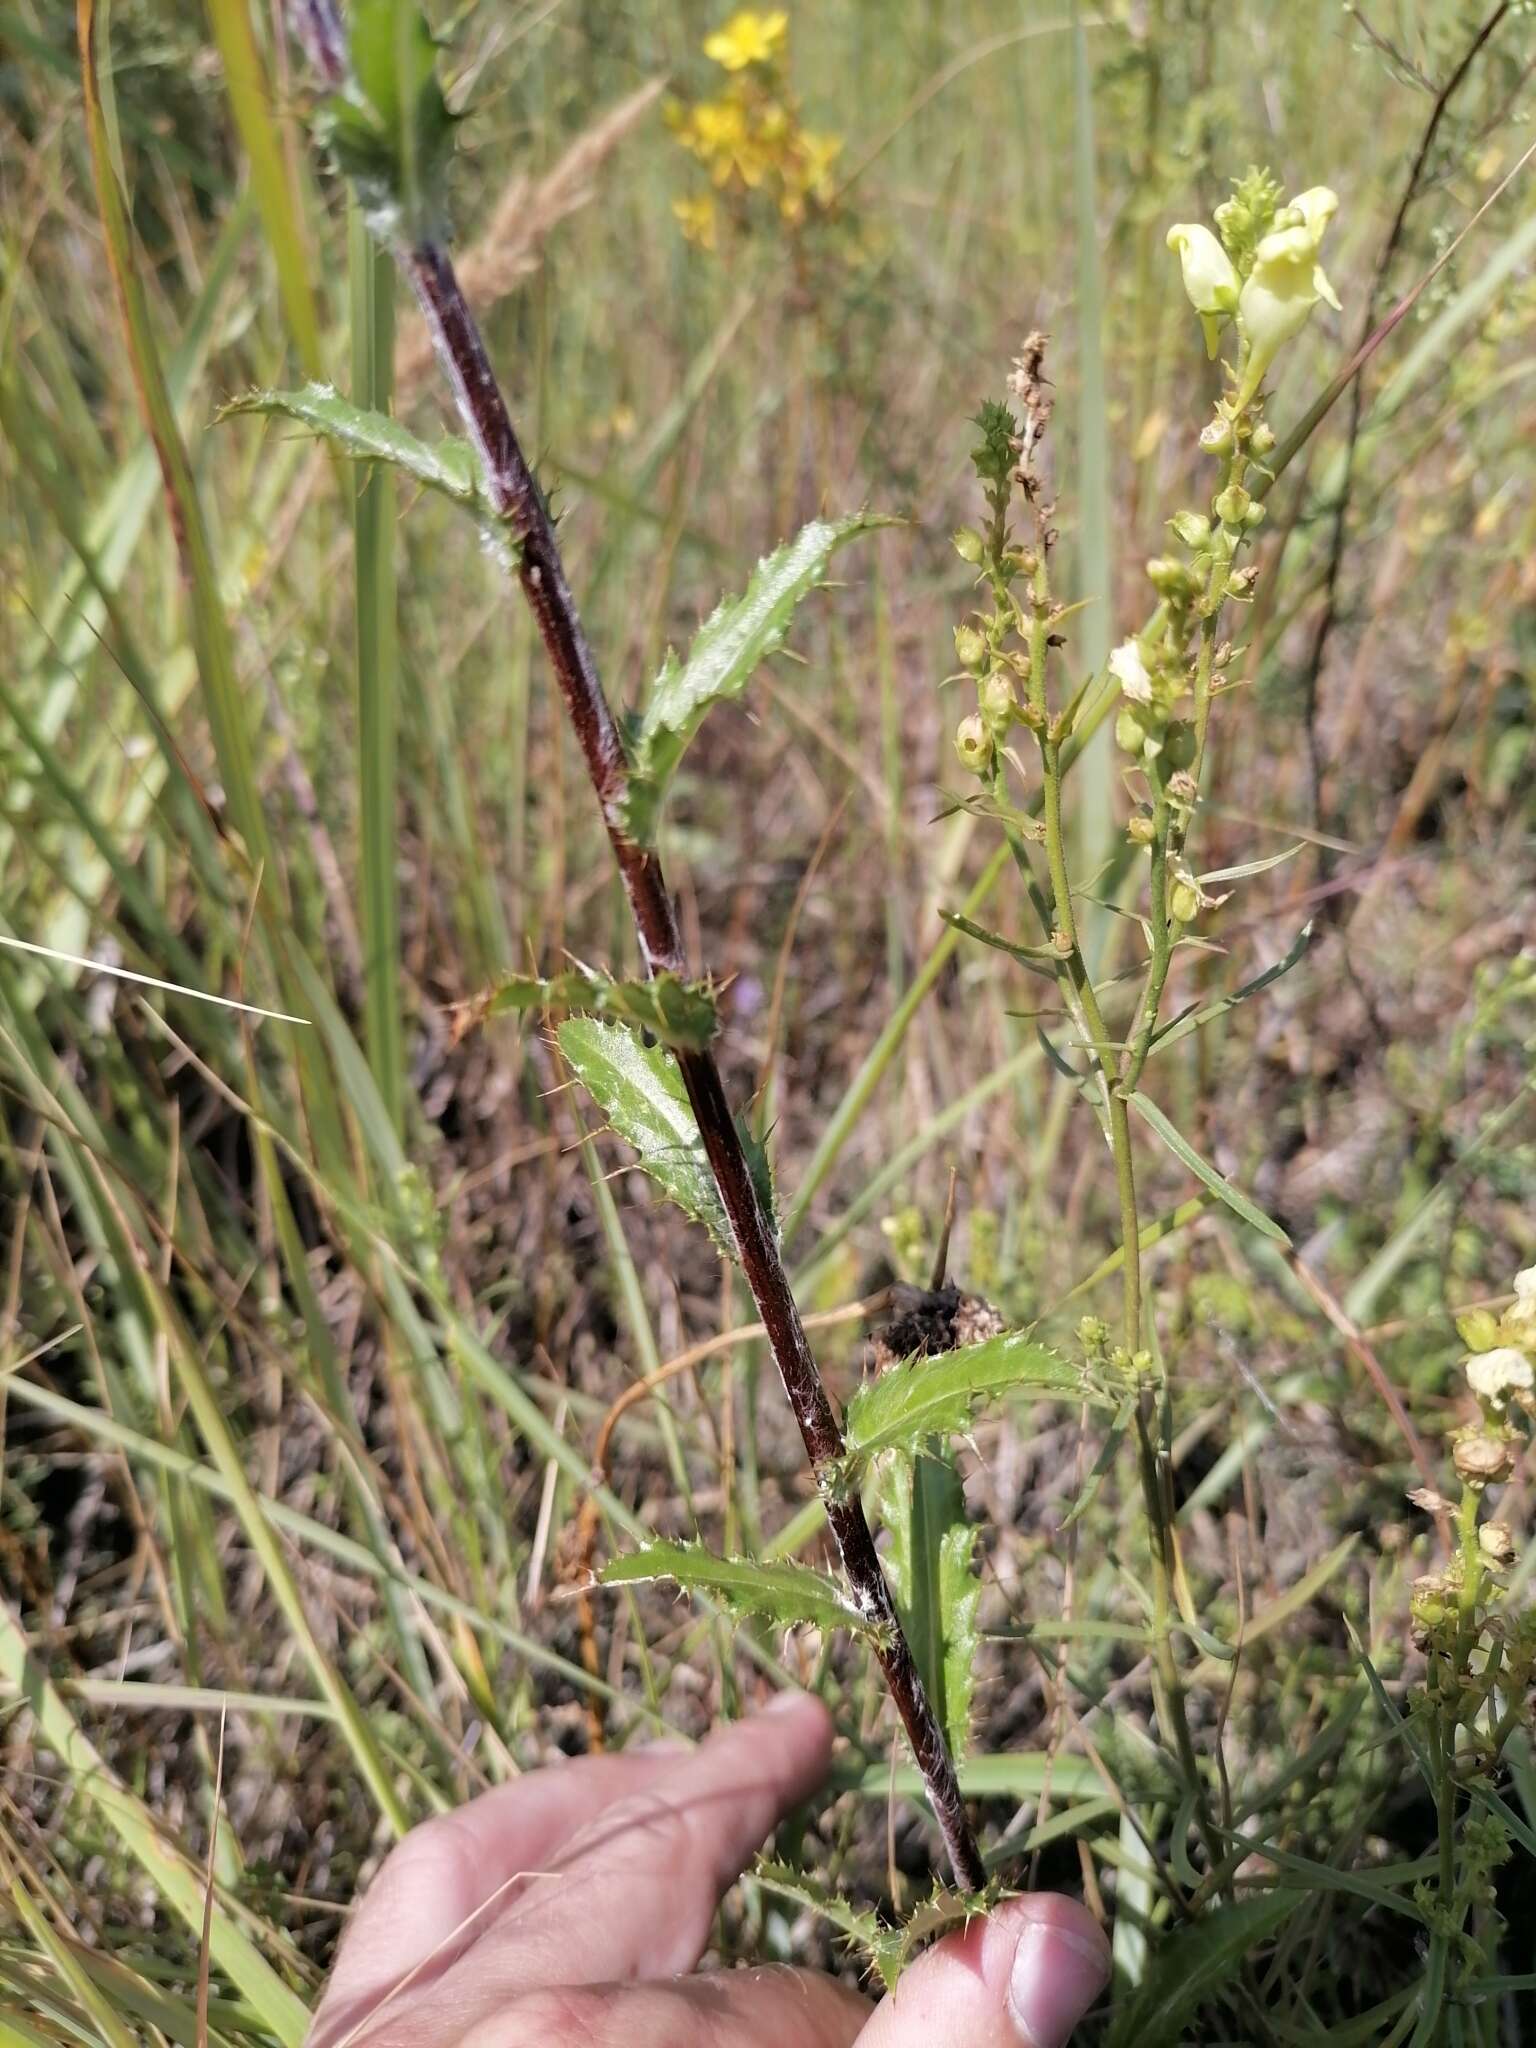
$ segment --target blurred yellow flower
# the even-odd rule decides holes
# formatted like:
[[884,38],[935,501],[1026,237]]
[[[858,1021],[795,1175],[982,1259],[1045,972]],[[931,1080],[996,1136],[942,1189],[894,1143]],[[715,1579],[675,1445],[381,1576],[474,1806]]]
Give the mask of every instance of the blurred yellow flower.
[[717,215],[714,197],[710,192],[693,198],[678,198],[673,200],[672,209],[687,240],[706,250],[714,250],[717,246]]
[[783,49],[787,37],[788,17],[784,10],[762,13],[751,10],[740,10],[724,26],[707,37],[703,45],[704,54],[728,71],[739,72],[754,64],[772,63]]

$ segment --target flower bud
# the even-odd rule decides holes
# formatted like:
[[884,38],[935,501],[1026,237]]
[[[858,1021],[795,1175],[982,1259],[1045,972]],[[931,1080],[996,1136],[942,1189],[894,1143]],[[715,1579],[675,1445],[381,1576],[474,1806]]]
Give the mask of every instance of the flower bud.
[[1515,1554],[1515,1545],[1511,1532],[1505,1524],[1495,1521],[1490,1521],[1479,1528],[1478,1535],[1479,1547],[1485,1561],[1495,1568],[1502,1568],[1513,1561]]
[[1158,556],[1147,560],[1146,571],[1148,578],[1159,595],[1174,601],[1188,598],[1198,585],[1187,565],[1174,557]]
[[961,559],[972,565],[979,565],[984,555],[984,543],[980,534],[970,527],[961,527],[952,536],[953,547]]
[[1168,894],[1168,907],[1171,917],[1181,923],[1191,923],[1197,917],[1201,906],[1200,892],[1193,882],[1181,878],[1174,883]]
[[1013,720],[1015,702],[1010,681],[1006,673],[998,669],[991,669],[981,680],[978,686],[978,699],[981,716],[988,729],[999,737],[1007,731]]
[[1212,529],[1209,517],[1192,510],[1184,510],[1174,516],[1169,523],[1176,536],[1193,551],[1198,551],[1209,543]]
[[1164,734],[1163,760],[1171,771],[1187,771],[1193,766],[1196,748],[1196,737],[1192,723],[1184,720],[1170,722]]
[[1258,500],[1251,500],[1243,514],[1242,523],[1244,529],[1251,532],[1264,522],[1266,515],[1266,507]]
[[1225,525],[1235,527],[1242,525],[1251,503],[1250,495],[1240,484],[1234,484],[1227,487],[1215,500],[1214,509]]
[[1221,323],[1235,311],[1239,293],[1239,279],[1232,260],[1210,229],[1199,223],[1179,223],[1168,230],[1167,246],[1179,254],[1184,287],[1191,304],[1201,319],[1209,357],[1216,357]]
[[1499,1320],[1488,1309],[1474,1309],[1456,1318],[1456,1328],[1469,1351],[1475,1353],[1491,1351],[1499,1344]]
[[1486,1434],[1475,1433],[1460,1438],[1453,1447],[1453,1462],[1458,1476],[1467,1484],[1481,1486],[1506,1480],[1515,1468],[1513,1446],[1505,1439]]
[[1142,755],[1148,736],[1148,725],[1140,714],[1140,707],[1131,703],[1124,703],[1118,713],[1114,730],[1115,743],[1125,752],[1137,757]]
[[1156,828],[1151,814],[1144,811],[1138,811],[1131,816],[1127,825],[1127,837],[1132,843],[1144,846],[1151,846],[1156,836]]
[[1261,459],[1273,452],[1277,444],[1277,438],[1272,428],[1267,422],[1261,421],[1253,429],[1249,439],[1249,449],[1254,456]]
[[972,624],[963,623],[954,628],[954,643],[957,656],[963,666],[969,669],[979,668],[987,655],[987,643],[984,634]]
[[974,713],[962,719],[957,729],[954,742],[957,754],[963,766],[977,775],[985,775],[992,765],[993,743],[981,716]]
[[1215,456],[1226,456],[1232,452],[1234,445],[1234,434],[1231,421],[1219,414],[1203,428],[1199,438],[1199,445],[1202,452]]

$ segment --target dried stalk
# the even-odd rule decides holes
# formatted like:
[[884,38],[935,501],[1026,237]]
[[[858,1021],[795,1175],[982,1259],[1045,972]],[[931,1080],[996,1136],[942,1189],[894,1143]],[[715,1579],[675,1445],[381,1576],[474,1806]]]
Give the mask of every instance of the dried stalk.
[[[446,249],[436,240],[395,240],[391,252],[417,298],[464,426],[479,455],[491,501],[518,547],[516,574],[535,620],[590,776],[631,908],[646,973],[689,977],[689,966],[658,854],[631,841],[622,825],[629,764],[566,578],[557,542],[476,324]],[[964,1807],[953,1759],[902,1629],[860,1500],[842,1481],[843,1432],[812,1355],[781,1257],[777,1232],[758,1195],[713,1053],[679,1050],[677,1059],[744,1273],[807,1451],[850,1588],[913,1749],[958,1885],[974,1892],[985,1884],[985,1869]],[[328,90],[343,89],[348,73],[347,42],[332,0],[290,0],[290,19]]]

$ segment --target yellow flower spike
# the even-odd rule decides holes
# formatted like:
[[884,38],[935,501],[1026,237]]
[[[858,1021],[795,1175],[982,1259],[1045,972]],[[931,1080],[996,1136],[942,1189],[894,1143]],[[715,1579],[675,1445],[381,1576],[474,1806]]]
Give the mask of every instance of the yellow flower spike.
[[788,16],[782,9],[763,14],[752,10],[740,10],[718,30],[707,36],[702,46],[705,55],[728,71],[736,73],[756,64],[771,64],[781,54],[787,38]]
[[1249,350],[1246,372],[1237,400],[1241,407],[1254,397],[1280,349],[1301,330],[1320,299],[1339,311],[1341,305],[1317,259],[1322,238],[1337,209],[1338,199],[1329,188],[1316,186],[1290,202],[1287,215],[1300,216],[1296,224],[1272,232],[1257,244],[1252,272],[1243,285],[1238,303],[1238,323]]
[[1239,279],[1233,263],[1212,230],[1199,223],[1177,223],[1167,232],[1167,246],[1179,255],[1185,292],[1200,318],[1210,358],[1216,357],[1221,323],[1236,311],[1239,299]]

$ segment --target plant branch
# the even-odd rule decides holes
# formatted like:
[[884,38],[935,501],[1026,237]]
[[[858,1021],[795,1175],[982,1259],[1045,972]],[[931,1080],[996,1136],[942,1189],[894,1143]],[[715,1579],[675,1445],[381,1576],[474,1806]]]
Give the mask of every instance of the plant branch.
[[[535,619],[593,786],[635,923],[646,973],[689,976],[687,957],[658,855],[628,838],[622,820],[629,773],[627,757],[569,586],[551,521],[517,438],[512,419],[447,251],[436,241],[395,239],[391,249],[421,308],[464,426],[477,450],[492,503],[517,546],[516,578]],[[776,1229],[759,1197],[713,1053],[679,1049],[678,1062],[742,1267],[807,1451],[857,1608],[864,1619],[933,1806],[958,1885],[973,1892],[985,1884],[985,1869],[964,1808],[953,1760],[901,1626],[858,1494],[842,1483],[843,1432],[818,1372],[783,1264]],[[299,37],[333,90],[347,79],[344,33],[330,0],[292,0]]]

